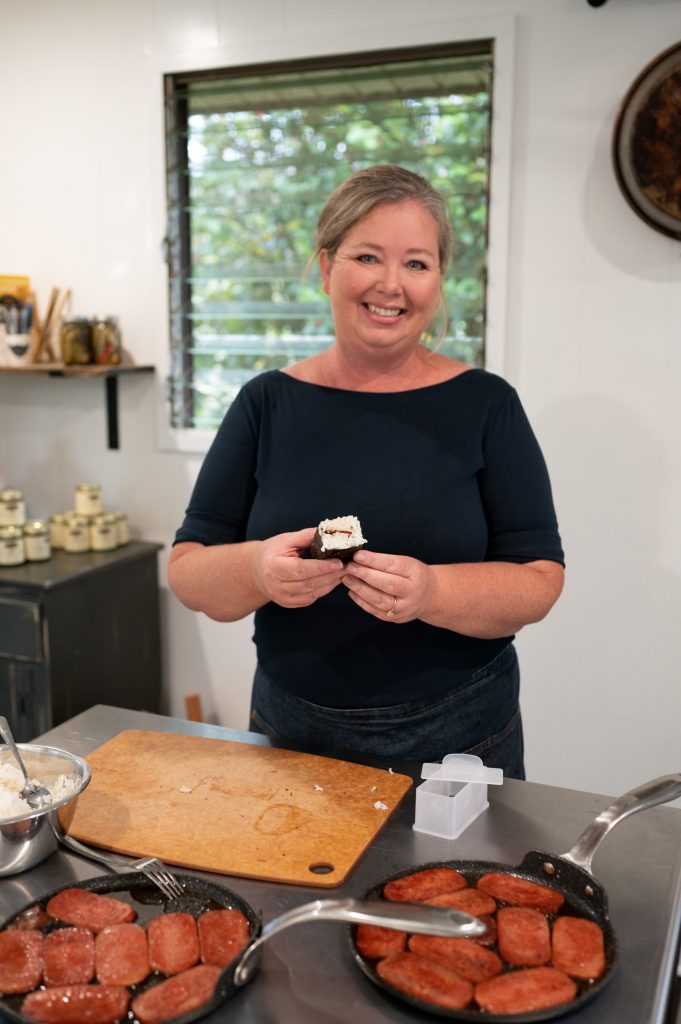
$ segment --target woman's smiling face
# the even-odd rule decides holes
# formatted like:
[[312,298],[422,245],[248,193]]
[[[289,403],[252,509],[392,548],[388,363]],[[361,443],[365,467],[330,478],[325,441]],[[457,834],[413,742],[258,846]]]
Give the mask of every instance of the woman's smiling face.
[[410,347],[416,347],[423,333],[431,323],[438,304],[441,285],[438,232],[434,218],[421,204],[413,200],[377,206],[350,229],[341,242],[332,259],[324,249],[319,256],[324,290],[330,297],[337,342],[341,347],[354,346],[358,354],[376,355],[380,352],[404,355]]

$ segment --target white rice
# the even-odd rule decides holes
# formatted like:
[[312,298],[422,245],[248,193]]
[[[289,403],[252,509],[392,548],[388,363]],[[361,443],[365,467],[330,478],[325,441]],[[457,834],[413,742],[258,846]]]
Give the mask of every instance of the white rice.
[[354,516],[344,516],[333,519],[327,519],[319,522],[318,531],[322,538],[321,551],[341,550],[364,545],[366,541],[363,536],[359,520]]
[[[0,821],[21,816],[34,814],[35,810],[19,795],[24,785],[24,778],[18,767],[10,763],[0,763]],[[52,783],[45,783],[46,787],[50,792],[55,803],[61,800],[72,792],[75,787],[73,779],[60,774]],[[42,784],[41,780],[31,779]]]

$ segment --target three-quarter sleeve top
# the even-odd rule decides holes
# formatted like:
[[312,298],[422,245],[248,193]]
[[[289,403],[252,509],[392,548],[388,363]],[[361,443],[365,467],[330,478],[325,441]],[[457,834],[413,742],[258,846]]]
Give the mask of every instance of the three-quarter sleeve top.
[[[359,518],[369,550],[411,556],[429,564],[495,561],[521,563],[544,559],[564,563],[547,466],[516,391],[499,376],[473,368],[443,383],[406,391],[385,393],[349,391],[302,382],[281,371],[265,372],[245,385],[228,411],[201,468],[183,522],[174,540],[213,545],[260,539],[317,525],[323,519],[353,514]],[[397,624],[378,620],[355,605],[342,584],[307,608],[290,609],[270,602],[256,611],[254,639],[261,668],[279,686],[327,708],[385,706],[437,696],[464,683],[467,676],[493,659],[513,638],[477,639],[419,621]]]

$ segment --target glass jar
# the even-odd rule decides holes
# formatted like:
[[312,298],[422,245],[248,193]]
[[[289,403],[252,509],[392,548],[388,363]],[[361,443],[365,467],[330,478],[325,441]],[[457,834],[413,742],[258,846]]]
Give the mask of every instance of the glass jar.
[[4,525],[0,527],[0,566],[10,566],[22,564],[25,560],[25,550],[22,526],[12,525]]
[[120,547],[129,543],[129,529],[128,516],[123,512],[118,510],[113,513],[115,517],[116,521],[117,542]]
[[65,517],[64,532],[64,550],[68,552],[77,553],[88,551],[90,549],[88,518],[77,514]]
[[67,365],[76,364],[87,364],[92,362],[93,355],[92,346],[91,325],[88,318],[80,316],[68,316],[63,318],[60,329],[60,347],[62,362]]
[[111,513],[103,513],[92,517],[89,528],[91,549],[98,551],[112,550],[117,547],[117,529],[115,516]]
[[50,559],[51,555],[50,535],[48,525],[44,520],[32,520],[24,525],[23,530],[24,536],[25,556],[27,561],[44,561]]
[[25,504],[22,492],[18,490],[10,489],[6,489],[0,492],[0,526],[23,526],[26,517],[25,512]]
[[91,322],[92,346],[94,362],[98,364],[117,364],[121,362],[121,334],[117,317],[100,315],[93,318]]
[[64,545],[65,514],[60,513],[56,513],[49,518],[50,543],[52,550],[63,549]]
[[101,485],[92,483],[81,483],[76,486],[74,499],[75,503],[75,511],[77,515],[88,516],[103,513],[102,498],[102,490]]

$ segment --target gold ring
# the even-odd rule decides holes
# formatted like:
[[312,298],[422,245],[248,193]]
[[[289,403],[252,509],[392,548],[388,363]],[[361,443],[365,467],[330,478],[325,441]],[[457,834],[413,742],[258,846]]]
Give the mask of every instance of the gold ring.
[[396,608],[397,602],[397,598],[395,595],[393,598],[393,604],[391,609],[386,612],[386,617],[390,617],[394,616]]

